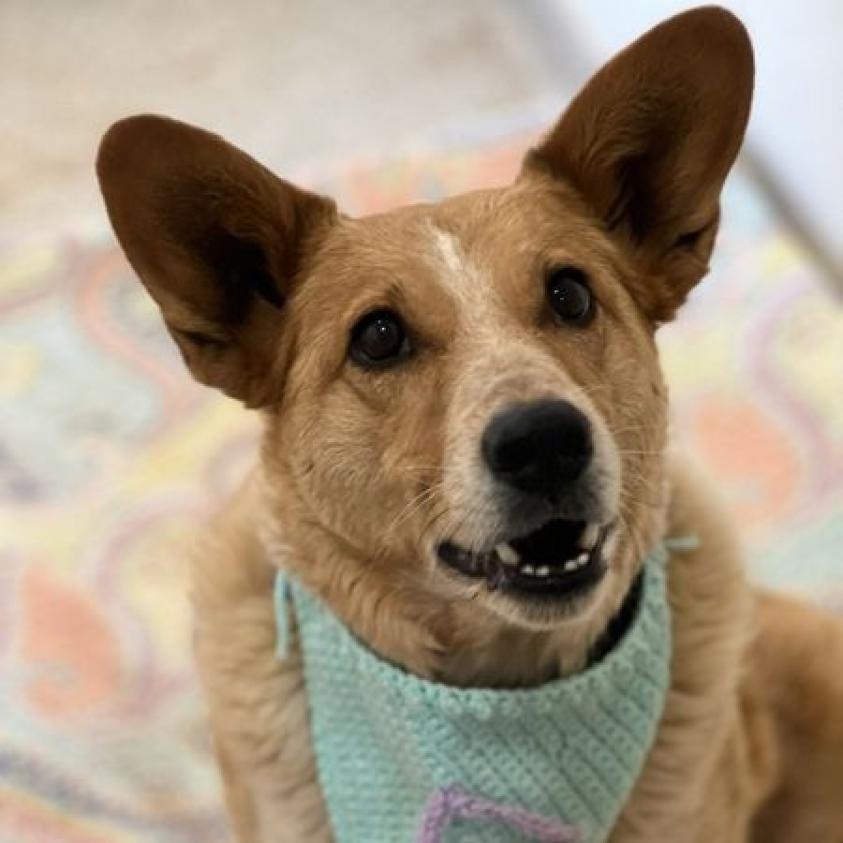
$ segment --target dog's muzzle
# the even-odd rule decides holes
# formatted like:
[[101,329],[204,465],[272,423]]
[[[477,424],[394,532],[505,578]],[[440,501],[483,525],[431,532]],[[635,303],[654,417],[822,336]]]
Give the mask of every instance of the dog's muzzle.
[[467,578],[484,579],[490,589],[535,597],[568,597],[587,590],[601,579],[607,568],[603,549],[612,526],[595,513],[593,488],[588,476],[594,455],[592,427],[586,415],[567,400],[542,400],[513,404],[493,416],[481,438],[482,459],[499,492],[509,526],[481,549],[463,547],[455,540],[441,541],[436,548],[437,557],[448,569]]

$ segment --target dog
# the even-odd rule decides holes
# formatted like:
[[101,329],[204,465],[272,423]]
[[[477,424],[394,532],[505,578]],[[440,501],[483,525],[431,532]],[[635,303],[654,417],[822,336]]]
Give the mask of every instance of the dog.
[[[102,140],[96,167],[109,215],[122,249],[155,302],[193,377],[260,411],[265,426],[257,466],[212,522],[193,563],[196,651],[232,823],[239,843],[340,840],[331,817],[312,732],[312,704],[294,609],[281,631],[273,592],[281,571],[378,659],[418,681],[452,689],[530,689],[589,675],[621,647],[641,606],[642,571],[650,549],[668,543],[663,566],[669,622],[668,673],[645,754],[603,835],[613,842],[842,843],[843,832],[843,624],[832,614],[748,586],[730,519],[697,471],[667,443],[667,399],[653,336],[706,273],[719,221],[719,194],[743,139],[753,89],[753,55],[747,32],[731,12],[706,6],[672,17],[629,45],[591,79],[540,143],[528,152],[515,183],[356,220],[340,213],[332,200],[285,182],[217,136],[159,116],[137,116],[115,123]],[[291,639],[279,658],[276,642],[287,630]],[[346,785],[366,791],[366,773]]]

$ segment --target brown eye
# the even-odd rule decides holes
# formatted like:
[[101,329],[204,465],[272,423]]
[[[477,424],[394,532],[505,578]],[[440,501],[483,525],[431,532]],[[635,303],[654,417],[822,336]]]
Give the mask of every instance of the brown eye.
[[349,354],[352,360],[360,365],[370,367],[387,365],[395,361],[410,350],[405,330],[399,317],[394,312],[387,310],[379,310],[368,314],[358,321],[352,330]]
[[594,311],[593,301],[585,273],[580,269],[573,267],[561,267],[550,271],[547,277],[546,288],[546,293],[548,301],[553,310],[560,319],[567,323],[575,325],[584,325],[590,320]]

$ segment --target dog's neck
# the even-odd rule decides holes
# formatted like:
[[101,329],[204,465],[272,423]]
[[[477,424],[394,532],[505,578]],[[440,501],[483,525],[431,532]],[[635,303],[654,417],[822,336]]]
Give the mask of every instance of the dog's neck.
[[564,624],[552,630],[533,631],[519,627],[495,625],[485,632],[476,625],[460,624],[460,632],[451,636],[439,654],[433,671],[434,677],[447,684],[459,686],[499,687],[534,686],[558,677],[571,675],[600,660],[615,647],[629,627],[641,597],[642,575],[640,569],[621,599],[620,605],[608,614],[603,625],[584,622]]
[[420,598],[418,588],[398,583],[375,565],[357,565],[351,559],[330,568],[348,572],[348,576],[321,580],[309,576],[318,566],[303,567],[304,557],[282,539],[282,529],[272,520],[262,530],[264,544],[273,564],[300,577],[302,583],[320,597],[359,638],[384,658],[417,675],[462,687],[503,687],[534,686],[560,676],[572,675],[616,646],[629,624],[640,596],[640,574],[632,578],[630,587],[620,594],[617,604],[602,614],[604,623],[569,623],[551,630],[533,630],[502,623],[469,603],[450,604],[434,597]]

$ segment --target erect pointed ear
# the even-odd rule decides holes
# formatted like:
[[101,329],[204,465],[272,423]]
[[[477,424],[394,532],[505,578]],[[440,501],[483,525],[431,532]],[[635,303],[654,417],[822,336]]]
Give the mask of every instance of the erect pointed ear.
[[102,140],[97,161],[97,173],[111,222],[126,256],[161,309],[165,323],[195,378],[255,407],[270,403],[280,393],[285,300],[296,282],[307,256],[337,215],[334,202],[280,180],[254,160],[215,135],[175,121],[155,116],[138,116],[115,123]]
[[717,228],[720,190],[740,147],[748,117],[753,85],[753,54],[745,28],[731,13],[716,7],[703,7],[675,16],[646,33],[611,60],[585,86],[543,142],[526,157],[522,177],[544,173],[572,184],[634,259],[638,301],[656,323],[670,318],[693,285],[705,274]]

